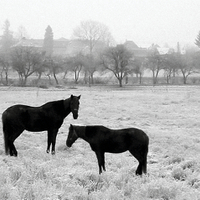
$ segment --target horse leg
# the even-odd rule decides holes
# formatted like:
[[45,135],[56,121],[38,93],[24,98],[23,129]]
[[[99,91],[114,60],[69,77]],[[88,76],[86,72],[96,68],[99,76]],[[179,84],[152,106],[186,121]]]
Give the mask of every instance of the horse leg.
[[55,153],[55,147],[57,134],[58,130],[57,129],[53,131],[52,134],[52,151],[51,152],[53,156]]
[[14,156],[17,157],[18,153],[15,147],[14,142],[15,141],[9,141],[10,152],[10,156]]
[[19,125],[16,126],[15,124],[9,124],[5,121],[3,121],[3,127],[4,137],[5,151],[6,155],[10,154],[10,156],[17,156],[17,151],[14,145],[14,142],[17,137],[22,133],[24,129]]
[[18,136],[19,138],[19,135],[24,131],[20,129],[19,131],[18,129],[18,132],[13,133],[13,131],[12,132],[13,134],[8,138],[8,144],[10,151],[10,156],[14,156],[17,157],[18,153],[15,147],[14,142],[15,141]]
[[132,155],[138,160],[139,164],[136,170],[136,175],[142,175],[142,172],[146,173],[146,169],[147,157],[147,151],[146,154],[142,148],[133,148],[135,149],[131,149],[129,150]]
[[52,155],[56,154],[55,153],[55,148],[56,138],[58,130],[59,129],[55,129],[53,130],[48,130],[48,137],[47,144],[47,148],[46,152],[49,153],[50,151],[50,147],[52,144]]
[[102,167],[104,171],[106,171],[105,166],[105,159],[104,152],[99,151],[95,151],[97,157],[99,168],[99,174],[103,173],[102,172]]
[[50,152],[50,148],[52,141],[51,131],[48,130],[47,141],[47,148],[46,152],[49,153]]

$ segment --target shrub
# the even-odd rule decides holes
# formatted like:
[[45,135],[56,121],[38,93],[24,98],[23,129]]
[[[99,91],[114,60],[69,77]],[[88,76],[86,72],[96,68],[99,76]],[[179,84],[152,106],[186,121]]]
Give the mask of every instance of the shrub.
[[187,175],[185,171],[181,168],[177,168],[173,170],[172,173],[172,177],[177,180],[181,180],[182,181],[186,179]]
[[182,162],[183,160],[184,159],[178,156],[176,156],[172,157],[169,161],[169,164],[173,164]]
[[185,162],[182,166],[183,170],[188,169],[192,170],[192,173],[197,167],[197,162],[195,161],[191,161],[193,160]]
[[164,179],[159,179],[157,180],[151,181],[148,185],[146,190],[147,191],[143,193],[145,194],[146,193],[146,197],[148,198],[155,199],[162,199],[164,200],[175,199],[175,198],[178,194],[178,190],[176,185],[174,183],[170,183],[169,185],[169,181],[167,181]]

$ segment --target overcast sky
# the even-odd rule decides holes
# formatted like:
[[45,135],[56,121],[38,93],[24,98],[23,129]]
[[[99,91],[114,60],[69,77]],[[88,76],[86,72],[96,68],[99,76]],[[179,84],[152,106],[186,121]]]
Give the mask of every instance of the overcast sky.
[[122,43],[128,40],[132,40],[139,46],[144,46],[156,43],[162,46],[166,43],[171,46],[175,46],[177,42],[184,44],[194,44],[195,39],[200,29],[200,0],[0,0],[0,36],[2,33],[2,27],[7,18],[11,24],[10,29],[16,33],[18,29],[21,26],[25,27],[27,32],[31,38],[44,38],[45,28],[50,25],[54,34],[54,40],[63,37],[70,39],[73,32],[73,29],[79,25],[81,21],[92,20],[100,22],[108,26],[110,31],[117,43]]

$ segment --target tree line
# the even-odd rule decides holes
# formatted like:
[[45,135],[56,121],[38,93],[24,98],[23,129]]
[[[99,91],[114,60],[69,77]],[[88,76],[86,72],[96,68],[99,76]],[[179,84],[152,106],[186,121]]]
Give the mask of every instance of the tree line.
[[[65,78],[68,72],[72,72],[74,75],[74,82],[78,83],[81,73],[84,74],[84,83],[94,84],[94,76],[95,72],[104,72],[111,71],[118,82],[120,87],[122,87],[123,83],[128,81],[129,76],[135,75],[138,79],[138,80],[141,85],[143,76],[145,70],[149,70],[152,74],[152,82],[154,85],[158,83],[158,75],[163,70],[165,79],[168,84],[172,83],[176,77],[181,75],[185,85],[189,76],[195,73],[199,73],[200,61],[200,53],[192,48],[187,48],[184,54],[179,51],[172,51],[171,53],[162,55],[158,52],[157,48],[152,48],[147,51],[147,55],[144,57],[137,57],[132,50],[127,48],[125,44],[120,44],[116,45],[112,36],[107,26],[98,22],[92,21],[83,21],[79,26],[74,29],[73,36],[74,39],[79,39],[87,42],[89,50],[87,51],[80,51],[75,54],[63,56],[59,55],[54,55],[53,50],[53,32],[51,27],[49,25],[45,30],[43,46],[41,49],[34,46],[20,46],[15,45],[18,41],[14,38],[13,33],[10,29],[10,24],[7,19],[3,27],[3,34],[0,43],[1,43],[0,54],[0,70],[1,82],[7,86],[9,83],[9,73],[12,69],[17,72],[19,79],[19,84],[24,87],[27,83],[27,79],[33,74],[36,74],[38,78],[37,80],[38,84],[43,74],[44,76],[55,78],[56,84],[60,84],[57,78],[57,73],[63,73],[63,78]],[[196,46],[200,46],[200,33],[195,42]],[[22,32],[20,37],[23,37]]]

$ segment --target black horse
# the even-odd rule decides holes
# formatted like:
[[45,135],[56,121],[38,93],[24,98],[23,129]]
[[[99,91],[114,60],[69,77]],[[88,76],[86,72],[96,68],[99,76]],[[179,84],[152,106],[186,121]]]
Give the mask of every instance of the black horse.
[[3,128],[4,136],[5,152],[11,156],[17,156],[17,151],[14,144],[15,139],[25,130],[34,132],[43,131],[47,130],[48,134],[47,149],[47,153],[49,153],[51,144],[52,148],[51,154],[55,154],[55,146],[57,133],[62,124],[65,117],[71,112],[73,113],[73,118],[77,120],[78,116],[79,102],[80,96],[75,96],[71,95],[68,99],[56,101],[49,102],[39,107],[32,107],[25,105],[15,105],[10,107],[3,112],[2,117]]
[[98,162],[99,168],[99,174],[103,173],[102,172],[102,168],[105,172],[105,160],[104,156],[105,152],[114,153],[121,153],[129,150],[132,155],[139,161],[139,164],[136,171],[136,175],[142,175],[142,172],[147,173],[147,158],[149,139],[147,135],[141,130],[134,128],[115,130],[110,129],[103,126],[78,126],[70,125],[68,136],[66,143],[67,147],[71,147],[74,142],[79,138],[82,138],[90,144],[91,148],[96,154]]

